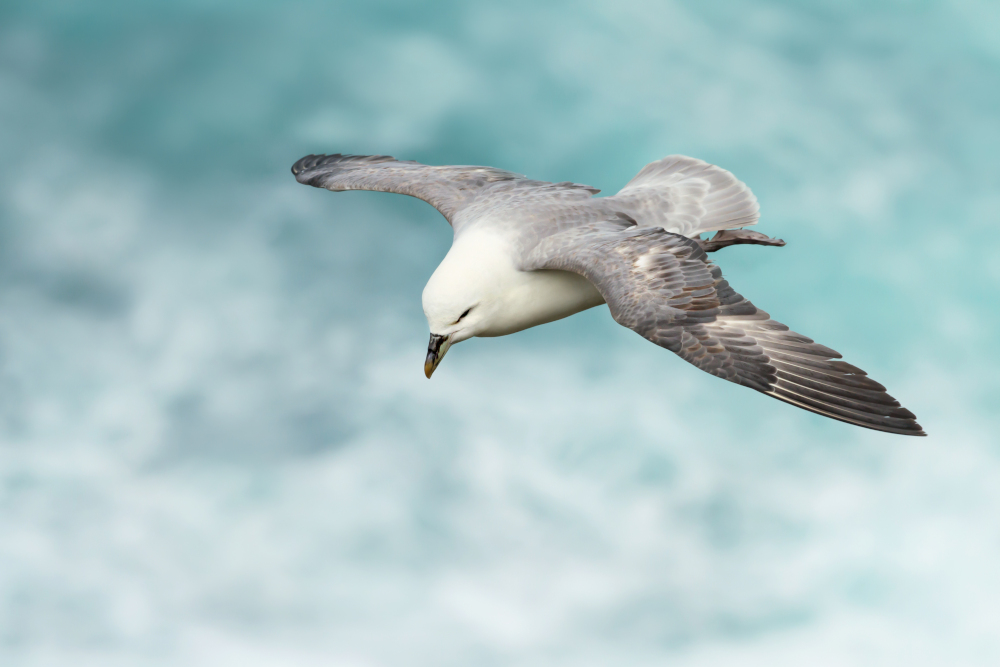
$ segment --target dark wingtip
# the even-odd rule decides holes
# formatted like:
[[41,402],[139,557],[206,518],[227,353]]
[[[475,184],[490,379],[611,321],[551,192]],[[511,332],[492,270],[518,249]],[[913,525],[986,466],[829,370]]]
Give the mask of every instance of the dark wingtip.
[[291,168],[292,174],[297,177],[302,173],[316,165],[321,160],[327,156],[323,155],[318,155],[310,154],[300,159],[293,164]]
[[[927,433],[923,429],[916,421],[911,419],[909,424],[904,427],[897,430],[889,431],[889,432],[900,435],[922,437],[926,437]],[[909,413],[904,407],[903,411]]]
[[[295,162],[291,168],[292,173],[300,183],[312,184],[312,178],[316,175],[309,172],[318,167],[331,167],[334,171],[338,167],[347,167],[359,163],[372,164],[397,161],[393,157],[381,155],[362,156],[339,153],[335,154],[310,154]],[[331,170],[324,170],[325,174]]]

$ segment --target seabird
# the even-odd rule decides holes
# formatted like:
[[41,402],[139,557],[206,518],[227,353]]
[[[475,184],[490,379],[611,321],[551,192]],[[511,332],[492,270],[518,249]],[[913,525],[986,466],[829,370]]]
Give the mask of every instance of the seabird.
[[[782,241],[743,228],[758,222],[759,204],[749,188],[724,169],[690,157],[673,155],[647,165],[615,196],[592,198],[600,190],[572,182],[549,183],[495,168],[471,166],[430,166],[387,156],[308,155],[295,163],[291,170],[298,182],[333,191],[366,190],[399,193],[422,199],[436,208],[453,227],[453,245],[424,288],[422,302],[431,333],[424,368],[429,379],[451,346],[472,337],[502,336],[566,317],[606,302],[614,320],[704,371],[823,416],[875,430],[906,435],[925,435],[912,414],[860,369],[841,360],[840,354],[772,319],[731,287],[707,254],[733,244],[785,245]],[[716,236],[702,240],[701,234],[714,231]]]

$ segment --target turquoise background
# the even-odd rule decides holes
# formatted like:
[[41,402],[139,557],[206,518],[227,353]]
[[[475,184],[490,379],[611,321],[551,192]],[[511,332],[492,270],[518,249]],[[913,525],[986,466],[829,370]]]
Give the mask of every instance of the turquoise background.
[[[6,0],[0,10],[0,665],[407,665],[1000,665],[1000,385],[997,381],[1000,268],[1000,5],[992,1],[636,2],[63,2]],[[715,256],[733,285],[778,319],[842,352],[916,413],[930,437],[904,439],[826,420],[706,375],[615,324],[604,307],[507,338],[468,341],[452,350],[430,383],[421,374],[427,334],[419,293],[450,244],[450,229],[421,201],[375,193],[333,194],[295,184],[288,167],[305,153],[384,153],[434,164],[486,164],[553,181],[574,180],[614,193],[648,162],[676,152],[696,156],[734,171],[760,198],[762,232],[787,240],[786,248],[732,247]]]

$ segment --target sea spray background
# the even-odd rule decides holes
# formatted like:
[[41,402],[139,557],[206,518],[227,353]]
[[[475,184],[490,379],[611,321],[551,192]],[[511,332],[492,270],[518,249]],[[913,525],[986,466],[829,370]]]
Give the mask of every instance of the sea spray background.
[[[991,2],[847,2],[449,3],[55,2],[6,0],[0,7],[0,538],[0,663],[7,665],[921,665],[996,665],[1000,657],[1000,446],[997,442],[1000,131],[1000,10]],[[603,308],[505,339],[471,341],[454,349],[430,383],[420,373],[426,336],[420,290],[451,242],[448,226],[423,202],[373,193],[333,194],[296,185],[287,168],[304,153],[386,153],[432,163],[489,164],[549,180],[576,180],[614,192],[647,162],[673,152],[696,155],[729,168],[752,187],[763,205],[762,231],[788,240],[786,249],[730,248],[717,257],[735,287],[790,325],[846,353],[918,414],[928,439],[895,438],[824,420],[698,372],[613,323]]]

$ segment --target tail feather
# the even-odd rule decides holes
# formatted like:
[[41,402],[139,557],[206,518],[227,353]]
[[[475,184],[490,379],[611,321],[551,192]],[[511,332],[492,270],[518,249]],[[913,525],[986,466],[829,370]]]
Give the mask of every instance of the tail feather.
[[725,169],[691,157],[673,155],[647,165],[617,194],[604,200],[606,204],[631,216],[643,227],[657,227],[692,238],[707,232],[755,225],[759,217],[759,208],[756,198],[748,187]]

